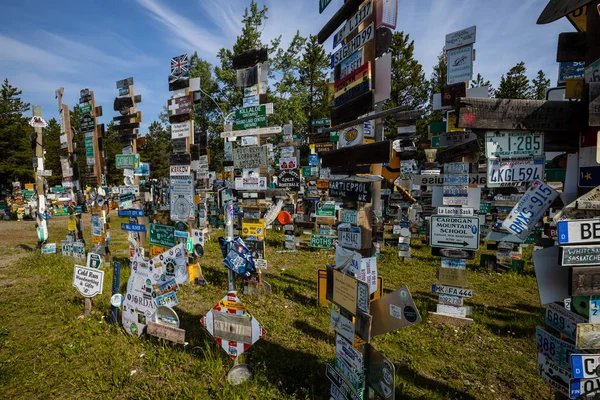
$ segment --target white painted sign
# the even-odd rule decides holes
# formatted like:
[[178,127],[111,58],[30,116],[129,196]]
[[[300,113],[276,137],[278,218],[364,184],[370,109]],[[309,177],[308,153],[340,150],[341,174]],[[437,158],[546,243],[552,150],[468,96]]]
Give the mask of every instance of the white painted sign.
[[466,307],[441,304],[437,304],[436,310],[437,312],[442,314],[451,315],[457,317],[465,318],[467,315],[467,309]]
[[445,40],[445,50],[447,51],[456,48],[472,44],[474,44],[476,40],[476,26],[473,26],[462,30],[447,34]]
[[273,127],[268,127],[249,129],[245,130],[227,131],[221,133],[220,136],[222,138],[228,138],[248,136],[257,135],[264,135],[269,134],[274,135],[282,132],[282,128],[278,126]]
[[189,137],[191,129],[191,121],[187,121],[183,122],[177,123],[172,123],[171,126],[171,138],[173,139],[184,138]]
[[90,298],[102,293],[104,271],[85,267],[79,265],[75,265],[72,285],[85,297]]
[[241,145],[244,146],[258,145],[258,137],[256,136],[246,136],[241,138]]
[[597,243],[600,242],[600,219],[591,219],[589,220],[573,220],[561,221],[557,223],[558,235],[558,240],[559,244],[593,243]]
[[453,84],[472,80],[473,76],[473,49],[472,45],[470,45],[447,51],[447,84]]
[[436,212],[440,215],[455,216],[474,216],[474,208],[464,207],[465,208],[457,207],[438,207]]
[[456,248],[478,250],[480,241],[479,228],[479,218],[475,217],[453,217],[447,216],[435,215],[431,216],[430,239],[430,244],[432,247],[451,248]]
[[170,168],[170,176],[189,176],[191,173],[191,169],[190,165],[171,165]]

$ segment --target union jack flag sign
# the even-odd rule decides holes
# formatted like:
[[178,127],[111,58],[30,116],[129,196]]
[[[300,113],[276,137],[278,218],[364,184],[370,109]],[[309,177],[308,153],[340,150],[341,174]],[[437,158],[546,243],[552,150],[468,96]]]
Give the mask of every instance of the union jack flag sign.
[[187,54],[182,54],[184,55],[177,56],[171,59],[171,75],[181,77],[187,77],[189,74],[189,59]]

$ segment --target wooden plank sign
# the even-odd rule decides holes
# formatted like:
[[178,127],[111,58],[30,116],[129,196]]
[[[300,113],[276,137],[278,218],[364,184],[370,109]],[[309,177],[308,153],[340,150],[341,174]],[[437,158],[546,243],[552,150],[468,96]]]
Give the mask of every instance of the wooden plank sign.
[[169,117],[172,117],[184,115],[189,115],[193,110],[193,99],[191,95],[183,96],[168,100],[168,113]]
[[351,166],[366,164],[373,164],[389,162],[391,141],[385,141],[373,143],[353,146],[331,151],[321,153],[322,167]]
[[437,160],[441,163],[449,162],[455,159],[463,156],[472,154],[478,152],[480,149],[478,138],[466,142],[456,146],[450,147],[441,151],[438,151],[436,155]]
[[597,267],[581,267],[571,268],[569,277],[570,277],[571,296],[585,296],[600,295],[600,267],[596,266]]
[[341,180],[329,180],[329,196],[340,198],[346,200],[366,202],[371,202],[371,190],[372,182],[361,182]]
[[438,270],[438,279],[441,284],[462,287],[468,286],[467,271],[466,269],[447,268],[441,267]]
[[504,99],[471,98],[461,98],[460,101],[462,105],[459,110],[458,126],[462,128],[512,130],[566,131],[570,132],[578,130],[577,123],[583,111],[583,107],[581,103],[558,101]]
[[180,344],[185,344],[185,330],[176,327],[158,323],[150,321],[146,327],[146,331],[149,335],[154,336],[174,342]]

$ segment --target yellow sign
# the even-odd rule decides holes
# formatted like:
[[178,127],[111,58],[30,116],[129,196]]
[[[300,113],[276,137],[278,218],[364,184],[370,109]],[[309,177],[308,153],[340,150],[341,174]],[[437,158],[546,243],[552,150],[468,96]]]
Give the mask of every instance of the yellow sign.
[[242,311],[246,310],[246,308],[244,304],[233,301],[225,300],[220,300],[218,304],[219,307],[234,310],[242,310]]
[[317,179],[317,185],[316,185],[318,189],[323,190],[328,190],[328,180],[323,179],[319,179],[318,181]]
[[447,115],[447,132],[462,132],[465,130],[462,128],[457,128],[457,116],[456,112],[448,112]]
[[103,234],[98,236],[93,235],[92,238],[92,242],[94,243],[105,244],[105,235]]
[[[326,298],[326,287],[327,275],[326,270],[321,269],[317,271],[317,286],[318,304],[322,306],[326,306],[330,303]],[[370,295],[370,302],[374,301],[382,297],[383,297],[383,278],[378,276],[377,281],[377,288],[375,292]]]
[[25,189],[28,190],[34,190],[34,184],[32,183],[28,183],[26,184],[25,185]]
[[571,13],[567,14],[567,19],[570,21],[577,31],[582,32],[587,32],[587,5],[577,9]]
[[264,240],[266,235],[264,224],[264,219],[261,219],[257,222],[250,222],[246,220],[242,220],[242,225],[241,238],[245,238],[249,236],[255,236],[259,240]]
[[566,79],[565,99],[583,99],[584,88],[585,82],[583,78],[579,79]]
[[73,219],[69,219],[68,222],[68,230],[71,231],[75,231],[76,229],[76,221]]
[[149,249],[150,258],[151,257],[155,257],[163,253],[169,249],[165,247],[155,245],[151,245]]

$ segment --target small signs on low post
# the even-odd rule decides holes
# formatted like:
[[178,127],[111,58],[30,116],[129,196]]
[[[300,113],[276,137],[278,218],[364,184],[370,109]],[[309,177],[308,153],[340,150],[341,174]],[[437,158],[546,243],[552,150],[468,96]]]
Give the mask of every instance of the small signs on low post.
[[102,293],[104,271],[98,269],[94,269],[76,265],[74,269],[74,273],[72,285],[86,298],[90,298]]

